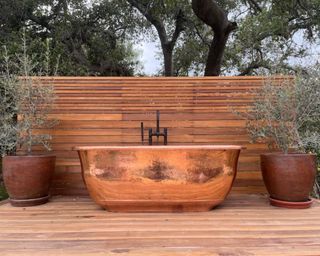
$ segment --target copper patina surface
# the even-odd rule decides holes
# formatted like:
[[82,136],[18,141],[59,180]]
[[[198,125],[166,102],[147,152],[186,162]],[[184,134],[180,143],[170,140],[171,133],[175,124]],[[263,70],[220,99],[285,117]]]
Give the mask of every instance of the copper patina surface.
[[91,147],[77,147],[81,161],[83,177],[90,195],[94,201],[109,211],[138,212],[153,212],[206,211],[221,203],[225,198],[230,190],[236,175],[238,158],[241,146],[147,146]]

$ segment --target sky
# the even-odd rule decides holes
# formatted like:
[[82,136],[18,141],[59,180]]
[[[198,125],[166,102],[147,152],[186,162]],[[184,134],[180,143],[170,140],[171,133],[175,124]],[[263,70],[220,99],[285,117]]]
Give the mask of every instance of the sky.
[[137,44],[135,47],[140,54],[140,59],[144,67],[144,73],[149,76],[152,75],[156,74],[157,72],[160,68],[162,64],[160,60],[157,58],[157,54],[159,50],[156,46],[156,42],[151,42],[141,41],[140,45]]
[[[143,71],[147,76],[151,76],[157,74],[163,62],[159,58],[159,48],[157,48],[157,44],[154,42],[144,42],[142,41],[140,45],[135,45],[135,49],[140,53],[140,60],[143,66]],[[308,56],[304,58],[295,58],[293,57],[288,60],[292,64],[308,65],[313,65],[320,61],[320,45],[314,44],[309,46],[308,52]],[[296,41],[303,43],[301,38]]]

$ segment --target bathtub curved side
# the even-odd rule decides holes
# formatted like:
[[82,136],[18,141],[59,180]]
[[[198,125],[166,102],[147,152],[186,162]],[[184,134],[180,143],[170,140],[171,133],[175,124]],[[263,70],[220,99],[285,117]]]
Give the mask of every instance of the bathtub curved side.
[[118,212],[173,212],[196,211],[208,211],[224,201],[231,189],[237,173],[237,165],[240,149],[232,149],[188,148],[173,148],[161,149],[135,148],[131,149],[127,146],[125,150],[118,148],[94,148],[78,150],[81,161],[83,178],[90,195],[95,202],[107,210]]

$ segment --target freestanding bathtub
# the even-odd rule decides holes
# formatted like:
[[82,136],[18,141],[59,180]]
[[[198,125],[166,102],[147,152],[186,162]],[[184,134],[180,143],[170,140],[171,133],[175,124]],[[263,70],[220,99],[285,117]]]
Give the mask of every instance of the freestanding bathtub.
[[231,189],[237,170],[237,164],[241,146],[227,145],[214,146],[194,145],[192,146],[89,146],[77,147],[82,167],[82,175],[90,195],[95,202],[107,210],[117,212],[172,212],[195,211],[208,211],[223,201]]

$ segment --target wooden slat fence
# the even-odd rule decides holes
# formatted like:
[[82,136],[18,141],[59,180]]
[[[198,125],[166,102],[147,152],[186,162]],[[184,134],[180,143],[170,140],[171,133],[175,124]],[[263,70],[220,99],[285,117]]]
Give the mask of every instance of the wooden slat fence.
[[80,166],[77,154],[72,148],[81,145],[140,145],[140,121],[144,122],[145,128],[155,127],[156,121],[155,111],[160,109],[161,117],[161,127],[168,127],[168,144],[238,144],[248,147],[240,156],[239,170],[233,191],[239,193],[245,192],[252,193],[263,192],[264,188],[259,168],[259,153],[268,150],[265,144],[250,144],[245,129],[245,121],[235,114],[233,110],[245,109],[251,104],[255,89],[260,88],[264,81],[264,77],[174,78],[162,78],[86,77],[55,77],[54,81],[55,89],[58,96],[54,110],[51,116],[60,120],[59,125],[52,131],[53,135],[52,147],[58,157],[53,190],[53,194],[76,195],[87,194],[81,177]]

